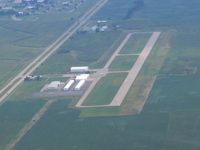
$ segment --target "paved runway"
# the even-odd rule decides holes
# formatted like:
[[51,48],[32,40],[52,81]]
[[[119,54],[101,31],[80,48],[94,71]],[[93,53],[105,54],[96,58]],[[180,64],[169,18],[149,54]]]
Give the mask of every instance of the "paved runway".
[[[101,74],[106,75],[108,73],[108,69],[111,64],[121,50],[128,41],[132,35],[132,33],[129,33],[121,43],[114,53],[113,53],[111,57],[102,69],[97,70],[97,74]],[[76,105],[76,107],[88,107],[86,106],[82,106],[82,104],[83,104],[85,100],[89,95],[95,87],[98,82],[99,82],[102,77],[103,76],[99,76],[95,78],[90,86],[83,95],[80,99]]]
[[149,55],[155,44],[160,35],[160,32],[154,32],[150,38],[146,45],[139,56],[132,68],[127,77],[122,84],[110,105],[111,106],[120,106],[125,98],[129,90],[133,84],[137,77],[141,69]]

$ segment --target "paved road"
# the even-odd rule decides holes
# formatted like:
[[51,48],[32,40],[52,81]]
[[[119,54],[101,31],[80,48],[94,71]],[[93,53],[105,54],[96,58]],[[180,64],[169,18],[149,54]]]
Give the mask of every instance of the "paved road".
[[43,52],[32,62],[17,75],[6,85],[0,91],[0,103],[4,102],[4,101],[8,95],[9,96],[23,81],[23,78],[28,75],[29,75],[38,67],[51,55],[63,44],[82,26],[83,25],[102,7],[106,4],[108,0],[100,0],[88,11],[77,21],[64,33],[51,45]]
[[122,84],[110,105],[111,106],[120,106],[125,98],[129,90],[133,84],[141,69],[149,55],[152,49],[160,35],[160,32],[154,32],[150,38],[146,45],[142,51],[140,55],[133,66],[127,77]]
[[[97,70],[97,74],[102,74],[102,77],[101,75],[96,77],[93,81],[90,86],[83,95],[80,99],[76,105],[76,107],[89,107],[87,106],[82,106],[82,105],[87,97],[88,97],[91,92],[95,87],[96,85],[103,76],[104,75],[108,73],[108,69],[111,64],[115,58],[127,42],[131,36],[132,34],[133,33],[129,33],[122,42],[116,50],[108,61],[102,69]],[[97,107],[104,107],[107,105],[102,105],[104,106],[94,106]]]

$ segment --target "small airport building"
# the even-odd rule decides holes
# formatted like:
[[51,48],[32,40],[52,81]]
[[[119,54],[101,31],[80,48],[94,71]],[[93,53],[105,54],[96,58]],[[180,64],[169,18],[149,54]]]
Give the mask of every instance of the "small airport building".
[[76,86],[75,86],[74,90],[78,91],[81,90],[81,89],[85,83],[87,81],[85,80],[80,80]]
[[85,73],[89,71],[89,67],[87,66],[81,66],[77,67],[71,67],[70,69],[71,73]]
[[74,78],[72,78],[66,82],[66,83],[63,87],[63,91],[69,91],[73,90],[77,91],[81,90],[81,89],[85,84],[87,79],[89,78],[90,74],[80,74],[78,75]]
[[71,81],[70,79],[66,85],[65,85],[63,89],[64,91],[68,91],[72,86],[75,82],[75,80],[71,79]]
[[[81,91],[83,87],[86,83],[86,82],[90,76],[89,71],[89,67],[87,66],[80,66],[78,67],[71,67],[70,69],[71,73],[74,73],[74,75],[69,78],[66,82],[57,81],[53,81],[50,83],[45,85],[40,91],[43,92],[43,91],[48,92],[48,91],[52,93],[52,92],[56,92],[53,94],[63,93],[61,92],[68,93],[72,93],[73,95],[73,91]],[[76,94],[78,93],[76,92],[75,92]],[[83,90],[84,92],[84,89]]]

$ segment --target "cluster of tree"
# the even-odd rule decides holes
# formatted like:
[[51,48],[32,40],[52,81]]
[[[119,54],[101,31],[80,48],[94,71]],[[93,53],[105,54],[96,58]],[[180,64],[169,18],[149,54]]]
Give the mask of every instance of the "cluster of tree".
[[123,19],[126,20],[132,17],[135,12],[141,9],[144,5],[144,1],[142,0],[136,0],[133,2],[133,6],[129,9],[127,13]]

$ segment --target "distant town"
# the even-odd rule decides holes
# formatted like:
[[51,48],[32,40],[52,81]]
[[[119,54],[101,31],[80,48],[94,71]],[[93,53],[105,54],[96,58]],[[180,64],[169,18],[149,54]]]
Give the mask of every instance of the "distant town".
[[65,11],[74,11],[78,9],[81,4],[82,4],[87,0],[0,0],[0,15],[14,15],[19,17],[20,16],[24,16],[28,15],[37,14],[46,13],[52,10],[55,10],[60,12]]

